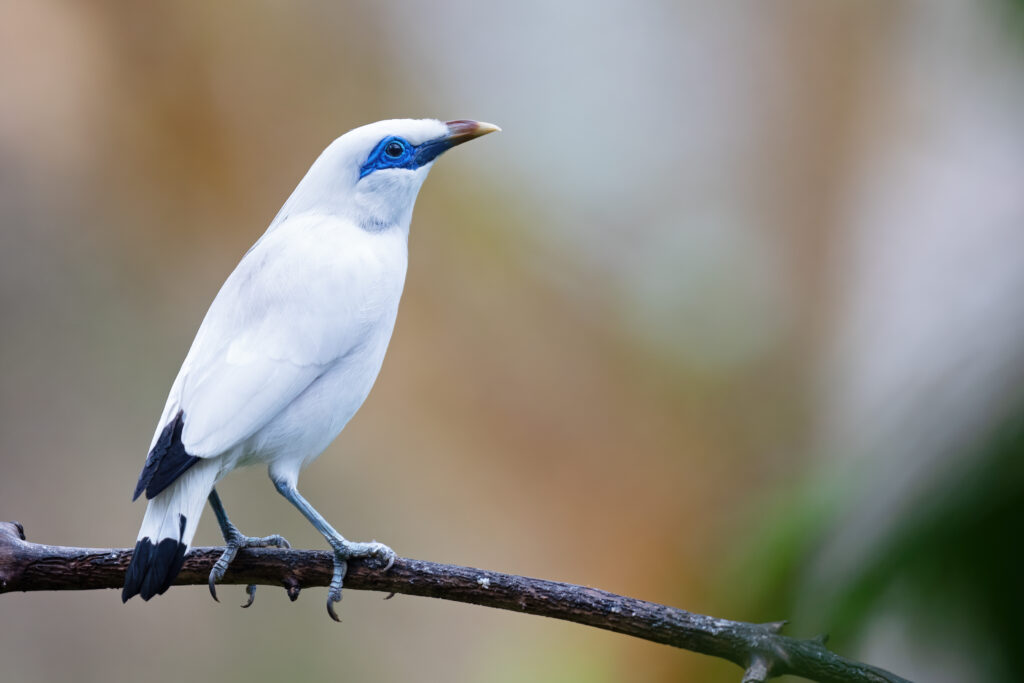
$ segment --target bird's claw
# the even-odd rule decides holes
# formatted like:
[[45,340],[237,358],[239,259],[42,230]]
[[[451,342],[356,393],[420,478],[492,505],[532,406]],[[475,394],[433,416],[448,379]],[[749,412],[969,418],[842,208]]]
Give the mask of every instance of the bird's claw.
[[287,549],[291,548],[290,544],[283,536],[276,534],[269,535],[264,537],[248,537],[238,534],[237,536],[233,536],[228,543],[228,547],[233,546],[237,548],[247,548],[274,547]]
[[255,584],[247,584],[246,591],[248,595],[248,601],[244,604],[240,606],[243,608],[247,608],[251,606],[255,600],[256,586]]
[[353,543],[345,541],[335,546],[335,553],[334,572],[329,589],[327,601],[327,610],[330,617],[336,621],[341,622],[334,608],[334,604],[341,601],[343,582],[347,569],[349,559],[372,559],[383,564],[379,571],[387,571],[394,565],[397,555],[391,548],[381,543],[374,541],[367,543]]
[[211,571],[208,581],[209,590],[212,597],[216,602],[219,602],[219,599],[217,595],[215,585],[216,581],[215,576],[213,571]]
[[[291,548],[289,542],[282,536],[275,534],[264,537],[246,537],[239,533],[235,533],[229,537],[224,551],[213,566],[209,575],[208,584],[211,595],[215,601],[219,602],[216,590],[216,583],[222,580],[230,564],[234,559],[239,549],[244,548],[266,547]],[[250,583],[246,589],[248,600],[242,607],[247,608],[254,603],[256,586]]]
[[380,553],[376,557],[385,562],[385,566],[380,570],[385,572],[391,569],[395,563],[397,556],[395,552],[389,547],[383,544],[376,544],[380,549]]
[[291,549],[290,543],[282,535],[274,534],[260,538],[247,538],[244,547],[275,547],[285,549]]
[[341,621],[336,612],[334,608],[334,602],[340,601],[340,595],[336,601],[333,596],[329,596],[327,600],[326,605],[327,611],[331,619],[335,621],[340,623]]
[[388,546],[372,540],[371,542],[357,545],[363,546],[348,557],[357,557],[371,559],[383,564],[383,567],[370,567],[382,571],[388,571],[394,564],[397,558],[396,553]]
[[329,588],[327,600],[327,610],[330,617],[337,622],[341,621],[334,608],[334,603],[340,602],[342,598],[343,579],[347,571],[347,559],[336,553],[335,558],[333,576]]
[[216,590],[215,584],[223,579],[229,565],[236,555],[240,546],[231,542],[225,549],[212,568],[208,580],[208,584],[211,595],[216,602],[220,602]]

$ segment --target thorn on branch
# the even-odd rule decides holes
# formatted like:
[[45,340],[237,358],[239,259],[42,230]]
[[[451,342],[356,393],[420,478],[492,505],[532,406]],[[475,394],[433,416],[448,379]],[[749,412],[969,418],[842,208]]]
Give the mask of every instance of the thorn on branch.
[[776,634],[781,633],[784,627],[788,624],[788,620],[779,620],[781,621],[769,622],[759,624],[771,632]]

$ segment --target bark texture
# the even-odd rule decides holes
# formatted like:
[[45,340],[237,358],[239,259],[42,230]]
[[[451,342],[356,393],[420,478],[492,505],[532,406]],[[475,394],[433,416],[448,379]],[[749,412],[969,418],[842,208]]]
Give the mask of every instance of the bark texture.
[[[347,589],[370,590],[451,600],[559,619],[600,628],[728,660],[744,669],[743,683],[757,683],[786,673],[825,683],[908,683],[905,679],[881,669],[841,657],[825,648],[824,638],[801,640],[779,634],[785,622],[760,624],[732,621],[693,613],[592,588],[465,567],[400,558],[384,573],[367,561],[350,561],[345,583]],[[27,542],[21,524],[0,521],[0,592],[51,590],[121,589],[132,550],[53,546]],[[302,588],[329,585],[332,576],[333,556],[326,551],[265,548],[241,549],[221,584],[257,584],[284,587],[294,601]],[[220,547],[200,547],[191,549],[175,585],[206,585],[210,570],[222,551]]]

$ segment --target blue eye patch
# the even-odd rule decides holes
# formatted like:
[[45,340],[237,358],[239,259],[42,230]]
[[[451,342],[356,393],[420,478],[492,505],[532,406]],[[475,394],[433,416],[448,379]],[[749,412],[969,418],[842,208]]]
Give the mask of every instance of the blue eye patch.
[[378,143],[360,169],[360,179],[377,170],[395,168],[414,170],[432,161],[442,153],[453,146],[452,140],[448,137],[443,137],[427,141],[419,145],[415,146],[403,138],[396,136],[388,136]]

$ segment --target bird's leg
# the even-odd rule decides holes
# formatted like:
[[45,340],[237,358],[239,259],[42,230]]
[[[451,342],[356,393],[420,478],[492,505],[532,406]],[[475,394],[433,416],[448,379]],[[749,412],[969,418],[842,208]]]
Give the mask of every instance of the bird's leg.
[[[240,548],[253,547],[267,547],[290,548],[288,541],[278,534],[262,537],[248,537],[242,534],[232,523],[229,519],[217,493],[214,487],[209,495],[208,501],[213,509],[226,544],[226,548],[211,570],[209,577],[209,587],[212,597],[219,602],[214,585],[223,578],[228,567],[235,557]],[[247,603],[242,607],[249,607],[254,601],[256,587],[253,583],[246,588],[249,598]]]
[[396,558],[394,551],[386,545],[376,542],[363,543],[348,541],[329,524],[301,495],[293,485],[272,478],[278,491],[298,509],[328,541],[334,552],[334,570],[327,601],[327,610],[332,619],[340,621],[334,609],[334,603],[339,602],[341,598],[343,580],[347,569],[347,560],[357,558],[374,558],[380,561],[383,572],[391,568]]

